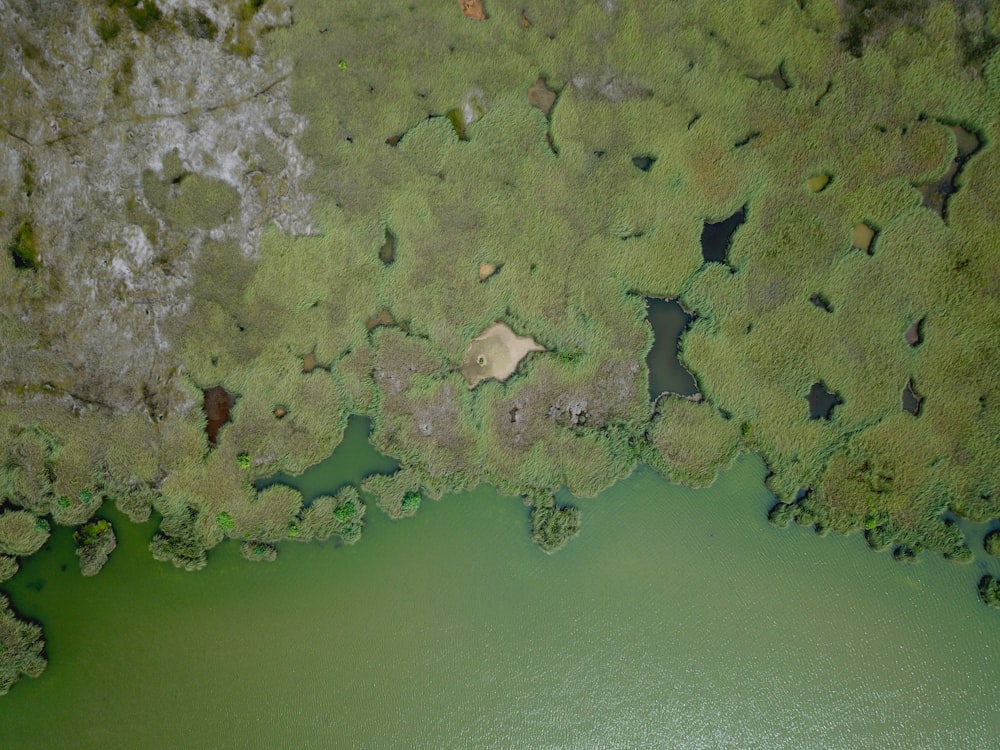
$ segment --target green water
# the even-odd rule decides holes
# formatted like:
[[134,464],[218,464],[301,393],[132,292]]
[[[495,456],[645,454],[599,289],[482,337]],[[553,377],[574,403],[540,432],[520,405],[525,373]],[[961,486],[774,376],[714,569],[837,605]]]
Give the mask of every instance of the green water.
[[[768,527],[762,463],[753,457],[742,460],[708,491],[673,487],[645,468],[593,500],[583,501],[583,533],[558,555],[545,556],[529,540],[527,511],[518,499],[501,497],[488,488],[427,503],[415,518],[393,523],[371,508],[364,537],[356,547],[283,544],[276,564],[247,564],[231,542],[214,550],[207,570],[189,574],[152,560],[145,549],[154,525],[134,526],[115,516],[121,542],[102,574],[89,580],[77,574],[69,530],[56,531],[49,552],[30,560],[8,588],[17,608],[45,623],[50,665],[40,679],[20,681],[0,703],[0,748],[442,747],[927,748],[990,748],[999,734],[1000,616],[979,604],[973,591],[985,559],[963,566],[929,558],[908,566],[866,550],[859,537],[818,539],[806,529],[779,530]],[[354,429],[333,482],[365,473],[363,430]]]

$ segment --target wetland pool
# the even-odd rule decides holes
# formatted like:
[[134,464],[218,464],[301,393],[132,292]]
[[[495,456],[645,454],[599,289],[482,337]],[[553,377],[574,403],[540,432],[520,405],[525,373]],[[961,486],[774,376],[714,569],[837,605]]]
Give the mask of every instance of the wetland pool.
[[[393,522],[370,505],[363,539],[355,546],[282,543],[277,563],[250,564],[230,541],[212,551],[207,569],[190,574],[152,560],[147,549],[154,524],[134,525],[112,512],[120,543],[101,575],[87,580],[78,574],[70,530],[58,528],[47,551],[30,558],[7,588],[18,611],[44,623],[49,667],[39,679],[23,679],[0,702],[0,743],[5,749],[58,747],[233,748],[255,747],[492,748],[626,747],[747,748],[986,748],[999,734],[1000,617],[977,601],[974,584],[983,570],[1000,571],[983,553],[969,566],[927,557],[908,565],[867,550],[860,536],[818,538],[806,529],[775,530],[764,518],[772,497],[763,485],[764,464],[748,455],[705,491],[679,488],[644,467],[595,498],[582,501],[582,534],[556,555],[546,556],[530,541],[525,505],[485,487],[425,504],[414,518]],[[363,422],[352,421],[341,462],[373,461]],[[364,465],[330,466],[335,486],[363,473]]]

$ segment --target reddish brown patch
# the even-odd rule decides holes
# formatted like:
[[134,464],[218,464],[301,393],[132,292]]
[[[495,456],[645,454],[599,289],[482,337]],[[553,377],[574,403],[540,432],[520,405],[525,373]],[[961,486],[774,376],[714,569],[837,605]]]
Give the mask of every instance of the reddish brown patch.
[[287,415],[287,409],[280,407],[278,407],[273,410],[274,415],[277,419],[281,419]]
[[483,7],[482,0],[459,0],[464,16],[469,19],[479,21],[486,19],[486,15]]
[[526,14],[526,11],[522,11],[520,17],[521,25],[526,29],[530,27],[531,23]]
[[232,408],[236,402],[236,398],[221,386],[216,386],[203,391],[204,399],[203,406],[207,419],[206,430],[209,446],[216,447],[218,440],[218,434],[223,424],[229,422]]
[[318,367],[315,356],[312,352],[304,356],[302,370],[303,373],[309,373]]
[[392,147],[396,147],[403,137],[403,134],[395,134],[388,137],[385,141],[386,144]]

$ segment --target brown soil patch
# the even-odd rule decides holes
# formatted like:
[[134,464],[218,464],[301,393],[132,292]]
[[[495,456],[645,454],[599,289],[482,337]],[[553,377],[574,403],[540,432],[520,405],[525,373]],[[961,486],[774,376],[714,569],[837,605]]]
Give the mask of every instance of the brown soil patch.
[[514,373],[518,365],[529,353],[546,350],[530,337],[517,336],[506,324],[498,322],[490,326],[470,342],[460,369],[470,389],[487,379],[494,378],[503,382]]
[[529,103],[540,110],[547,118],[550,114],[557,98],[557,92],[549,88],[545,78],[539,78],[535,83],[530,86],[527,92],[527,99]]
[[230,421],[231,410],[237,399],[221,386],[216,386],[203,391],[204,400],[203,407],[207,418],[206,431],[209,445],[213,447],[217,445],[218,435],[222,425]]
[[305,374],[309,373],[316,369],[318,366],[314,353],[308,353],[303,358],[302,372]]
[[483,7],[482,0],[459,0],[464,16],[469,19],[479,21],[486,19],[486,15]]

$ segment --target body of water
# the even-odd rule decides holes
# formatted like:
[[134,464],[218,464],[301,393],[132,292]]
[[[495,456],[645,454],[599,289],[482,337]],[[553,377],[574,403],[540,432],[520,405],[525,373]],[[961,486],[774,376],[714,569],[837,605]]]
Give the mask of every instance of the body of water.
[[[581,535],[555,556],[543,555],[529,538],[527,510],[517,498],[501,497],[488,487],[425,504],[416,517],[394,523],[370,507],[364,537],[356,547],[285,543],[275,564],[245,563],[232,541],[212,551],[207,569],[189,574],[152,560],[146,547],[154,524],[136,526],[113,514],[121,543],[99,577],[80,578],[68,529],[56,531],[49,551],[30,559],[8,588],[18,610],[45,623],[49,667],[40,679],[23,679],[0,703],[0,746],[5,748],[118,747],[168,748],[327,747],[416,748],[988,748],[1000,734],[1000,615],[978,603],[974,587],[981,570],[998,566],[982,556],[965,566],[930,558],[906,565],[867,550],[859,536],[817,538],[807,529],[775,530],[764,519],[771,498],[762,485],[764,466],[747,456],[707,491],[671,486],[646,468],[592,500],[579,501],[585,517]],[[331,484],[371,470],[354,465],[331,468]],[[348,434],[352,444],[365,437],[357,427]],[[354,444],[339,456],[367,450]]]

